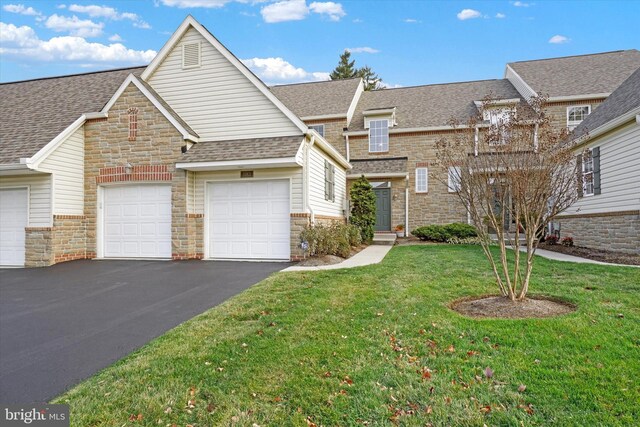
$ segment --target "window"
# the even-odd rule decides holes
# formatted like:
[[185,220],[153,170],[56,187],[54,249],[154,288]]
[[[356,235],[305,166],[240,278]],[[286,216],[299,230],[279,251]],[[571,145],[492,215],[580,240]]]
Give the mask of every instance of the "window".
[[320,136],[324,137],[324,129],[325,125],[323,124],[319,124],[317,125],[312,125],[308,126],[309,128],[310,129],[315,130]]
[[416,193],[426,193],[428,190],[428,168],[416,168]]
[[589,196],[594,194],[594,164],[592,152],[591,150],[587,150],[583,153],[582,160],[582,167],[583,189],[583,196]]
[[489,145],[507,144],[509,137],[509,122],[511,117],[512,111],[508,109],[493,109],[491,110],[487,110],[483,112],[483,119],[489,121],[489,128],[490,136]]
[[335,201],[335,166],[325,159],[325,200],[333,202]]
[[448,192],[459,192],[461,188],[460,175],[461,171],[461,167],[448,167]]
[[590,113],[590,105],[584,105],[582,106],[573,106],[567,107],[567,126],[569,130],[572,130],[586,118]]
[[137,137],[137,133],[138,127],[137,117],[138,109],[136,108],[129,108],[128,110],[129,130],[128,140],[131,141],[135,141]]
[[370,128],[369,131],[369,152],[389,152],[389,138],[388,119],[384,119],[382,120],[371,120],[369,123]]

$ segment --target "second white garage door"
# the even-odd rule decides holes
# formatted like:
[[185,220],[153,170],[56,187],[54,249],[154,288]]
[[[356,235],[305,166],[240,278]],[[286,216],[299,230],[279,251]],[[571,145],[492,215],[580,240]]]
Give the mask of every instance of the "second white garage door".
[[25,229],[28,219],[28,190],[24,188],[17,189],[0,189],[0,266],[23,266],[25,261]]
[[104,257],[119,258],[171,258],[171,185],[126,185],[122,186],[103,188],[104,213],[103,220]]
[[230,182],[209,183],[207,188],[208,198],[208,216],[209,258],[290,260],[290,219],[289,180],[266,180],[262,181]]

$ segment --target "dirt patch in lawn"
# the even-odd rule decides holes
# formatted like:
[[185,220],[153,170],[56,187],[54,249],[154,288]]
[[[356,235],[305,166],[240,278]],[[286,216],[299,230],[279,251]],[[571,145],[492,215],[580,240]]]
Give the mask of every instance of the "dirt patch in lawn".
[[532,296],[520,301],[513,301],[503,296],[488,295],[490,296],[472,297],[468,297],[457,300],[450,304],[449,308],[466,316],[477,318],[505,318],[512,319],[535,318],[542,318],[563,315],[575,311],[576,305],[561,300],[540,296]]
[[356,247],[352,247],[350,254],[348,258],[343,258],[338,256],[332,255],[326,255],[318,257],[310,257],[305,259],[301,261],[296,265],[300,266],[304,266],[308,267],[313,266],[320,266],[337,264],[353,256],[363,250],[368,245],[363,245]]
[[573,246],[573,247],[556,244],[557,245],[540,244],[539,248],[551,251],[585,258],[603,262],[630,265],[636,265],[640,266],[640,255],[634,254],[629,254],[611,251],[580,247]]

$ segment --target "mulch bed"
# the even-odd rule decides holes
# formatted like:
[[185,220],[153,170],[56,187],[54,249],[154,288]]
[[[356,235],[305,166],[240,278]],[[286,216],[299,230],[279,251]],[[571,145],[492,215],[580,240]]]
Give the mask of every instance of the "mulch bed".
[[543,243],[541,243],[538,248],[561,253],[603,262],[631,265],[640,265],[640,255],[629,254],[617,252],[596,249],[573,246],[573,247],[561,245],[561,244],[550,245]]
[[476,318],[506,318],[510,319],[539,318],[553,317],[570,313],[576,310],[576,306],[570,303],[556,299],[542,296],[532,296],[520,301],[514,301],[502,296],[488,295],[490,296],[468,297],[457,300],[450,304],[450,308],[455,311],[466,316]]

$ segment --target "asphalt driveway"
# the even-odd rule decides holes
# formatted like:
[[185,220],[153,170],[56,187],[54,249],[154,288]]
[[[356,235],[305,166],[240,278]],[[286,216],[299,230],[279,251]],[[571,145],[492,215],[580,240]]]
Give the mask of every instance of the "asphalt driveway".
[[158,261],[75,261],[38,269],[0,269],[0,403],[26,403],[47,401],[170,329],[220,303],[288,265],[284,263],[196,261],[166,262]]

